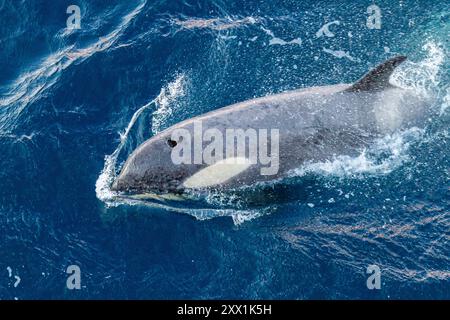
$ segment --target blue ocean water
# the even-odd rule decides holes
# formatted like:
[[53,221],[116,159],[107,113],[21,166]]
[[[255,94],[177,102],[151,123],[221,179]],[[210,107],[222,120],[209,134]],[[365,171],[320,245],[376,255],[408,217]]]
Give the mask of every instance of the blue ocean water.
[[[85,299],[89,298],[162,299],[197,298],[304,299],[450,299],[450,235],[449,60],[449,7],[446,1],[405,0],[319,1],[275,0],[242,1],[230,0],[30,1],[0,0],[0,299]],[[437,97],[436,114],[426,125],[387,136],[356,158],[337,157],[334,161],[304,165],[278,188],[278,196],[261,204],[249,203],[243,194],[204,194],[201,206],[188,202],[169,206],[144,204],[117,199],[108,187],[125,159],[141,142],[178,121],[242,100],[303,87],[353,82],[375,65],[399,53],[410,58],[393,76],[394,83]],[[81,290],[69,290],[66,286],[68,265],[81,267]],[[74,4],[81,8],[80,29],[66,29],[67,7]],[[380,267],[381,289],[369,290],[366,286],[368,265]],[[381,29],[367,28],[368,7],[375,3],[381,10]]]

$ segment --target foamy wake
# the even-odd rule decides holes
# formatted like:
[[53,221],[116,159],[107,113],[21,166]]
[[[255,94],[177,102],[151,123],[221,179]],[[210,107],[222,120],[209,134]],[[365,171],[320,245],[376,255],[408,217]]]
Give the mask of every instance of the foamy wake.
[[307,174],[319,174],[324,176],[328,176],[362,178],[368,175],[388,174],[404,163],[409,160],[408,149],[413,141],[417,141],[423,136],[424,130],[416,128],[412,128],[405,131],[395,133],[376,140],[370,148],[363,150],[357,157],[343,156],[335,156],[332,160],[321,162],[308,163],[297,169],[291,171],[289,176],[303,176]]

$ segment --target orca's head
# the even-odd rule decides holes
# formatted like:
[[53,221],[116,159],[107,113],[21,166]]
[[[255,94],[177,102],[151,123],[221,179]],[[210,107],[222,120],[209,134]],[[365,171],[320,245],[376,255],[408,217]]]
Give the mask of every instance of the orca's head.
[[129,157],[123,166],[120,173],[113,183],[112,190],[134,195],[138,194],[153,193],[159,194],[174,193],[182,193],[184,188],[183,183],[187,178],[194,174],[198,166],[193,164],[175,163],[172,158],[172,150],[176,148],[180,141],[173,140],[171,131],[167,130],[142,143]]
[[[203,131],[196,130],[195,121],[187,121],[170,128],[153,137],[142,144],[131,154],[125,163],[119,175],[113,183],[112,190],[139,197],[150,194],[162,195],[167,194],[181,194],[187,189],[221,188],[225,186],[239,186],[245,180],[246,174],[250,176],[259,167],[244,156],[229,156],[223,159],[225,145],[218,145],[214,152],[206,152],[205,148],[210,144],[209,140],[203,140]],[[214,134],[224,134],[219,130],[215,130]],[[245,139],[240,141],[246,146]],[[239,148],[234,144],[232,148]],[[237,155],[237,150],[233,150]]]

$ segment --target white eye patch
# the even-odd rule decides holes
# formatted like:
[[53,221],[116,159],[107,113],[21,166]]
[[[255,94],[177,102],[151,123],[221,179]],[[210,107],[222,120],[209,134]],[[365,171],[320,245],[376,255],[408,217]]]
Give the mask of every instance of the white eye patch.
[[207,187],[221,184],[227,181],[241,173],[246,170],[252,165],[249,159],[242,157],[234,157],[221,160],[199,171],[184,181],[183,186],[186,188],[203,188]]

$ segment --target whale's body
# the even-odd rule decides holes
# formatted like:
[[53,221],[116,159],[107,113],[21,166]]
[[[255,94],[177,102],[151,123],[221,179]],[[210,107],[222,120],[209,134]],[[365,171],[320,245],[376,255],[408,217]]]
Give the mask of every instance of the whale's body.
[[[159,194],[180,193],[187,188],[232,188],[251,185],[259,182],[278,179],[287,175],[290,170],[300,167],[303,163],[329,160],[338,155],[356,155],[376,138],[399,129],[422,125],[428,116],[427,101],[413,91],[395,87],[389,84],[389,77],[397,65],[404,61],[405,57],[400,56],[390,59],[373,70],[355,84],[342,84],[302,89],[250,100],[222,108],[179,123],[167,129],[143,143],[131,154],[113,185],[113,190],[135,194],[157,193]],[[226,128],[265,130],[277,129],[279,133],[278,169],[276,174],[261,175],[261,164],[249,164],[226,165],[219,161],[213,164],[200,163],[174,164],[171,155],[173,147],[169,143],[175,130],[184,129],[194,135],[194,125],[201,121],[203,131],[214,128],[225,135]]]

